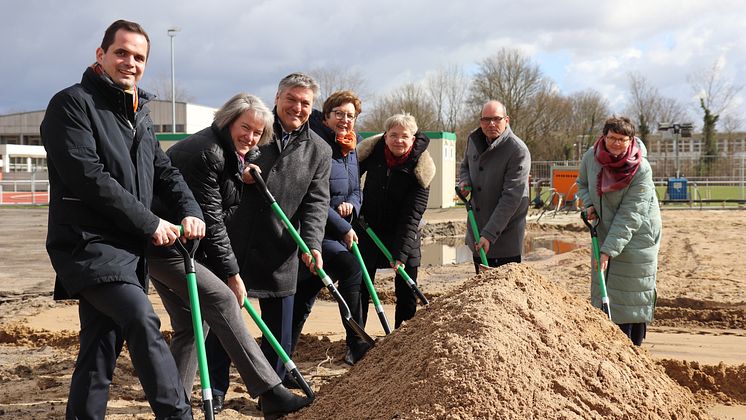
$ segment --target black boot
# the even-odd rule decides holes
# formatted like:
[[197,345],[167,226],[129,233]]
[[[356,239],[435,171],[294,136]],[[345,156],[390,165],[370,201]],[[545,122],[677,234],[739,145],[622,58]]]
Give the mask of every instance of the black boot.
[[261,409],[265,419],[275,419],[299,410],[309,405],[313,402],[313,398],[304,397],[296,395],[280,384],[260,395],[260,399]]
[[344,363],[349,365],[353,365],[359,361],[364,357],[368,350],[372,348],[370,344],[361,340],[357,339],[348,343],[348,348],[346,353],[343,359]]

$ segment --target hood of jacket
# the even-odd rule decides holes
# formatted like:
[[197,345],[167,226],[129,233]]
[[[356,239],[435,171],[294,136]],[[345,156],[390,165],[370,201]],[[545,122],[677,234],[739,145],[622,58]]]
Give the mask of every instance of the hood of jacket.
[[[415,135],[415,139],[409,161],[402,166],[403,170],[413,170],[419,184],[423,187],[428,188],[435,175],[436,168],[432,158],[427,150],[430,140],[426,135],[418,131]],[[385,142],[381,141],[386,133],[382,133],[366,139],[358,144],[357,151],[359,161],[363,162],[375,153],[379,153],[383,156],[383,147],[385,147]]]

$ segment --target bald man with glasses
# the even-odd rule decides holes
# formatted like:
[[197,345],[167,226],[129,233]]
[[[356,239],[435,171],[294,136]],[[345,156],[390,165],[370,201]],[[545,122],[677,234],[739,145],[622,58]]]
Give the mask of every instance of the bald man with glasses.
[[479,250],[484,248],[490,268],[513,262],[520,263],[529,201],[529,183],[528,179],[531,162],[530,153],[524,142],[511,131],[510,120],[504,105],[497,101],[492,100],[485,103],[482,109],[479,128],[475,129],[469,136],[459,175],[459,187],[464,195],[471,193],[471,201],[480,234],[480,238],[474,238],[471,229],[467,229],[466,242],[472,250],[475,269],[479,274]]

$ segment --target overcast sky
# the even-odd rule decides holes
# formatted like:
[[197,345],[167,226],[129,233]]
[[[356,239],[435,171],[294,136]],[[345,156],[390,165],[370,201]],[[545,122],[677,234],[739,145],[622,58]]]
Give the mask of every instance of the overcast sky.
[[[441,65],[460,64],[472,74],[480,61],[504,47],[518,48],[531,57],[565,94],[593,88],[608,98],[613,111],[621,111],[628,96],[628,72],[639,72],[663,93],[687,103],[694,122],[702,120],[686,76],[719,60],[727,77],[746,84],[746,1],[598,1],[563,0],[553,1],[481,1],[463,2],[438,0],[314,1],[310,0],[112,1],[2,0],[0,32],[2,59],[0,66],[0,114],[42,109],[55,92],[80,80],[84,68],[95,60],[95,51],[107,26],[118,18],[139,21],[150,34],[152,49],[142,86],[160,79],[170,82],[170,41],[166,30],[175,25],[182,29],[175,38],[176,83],[187,90],[197,104],[218,107],[239,90],[254,93],[271,103],[279,79],[291,72],[331,66],[348,67],[362,74],[371,93],[382,94],[405,83],[419,81]],[[744,91],[738,98],[737,113],[743,114]]]

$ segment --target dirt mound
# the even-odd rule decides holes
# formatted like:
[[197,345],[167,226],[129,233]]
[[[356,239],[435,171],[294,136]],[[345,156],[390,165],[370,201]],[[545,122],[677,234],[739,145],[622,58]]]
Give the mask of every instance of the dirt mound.
[[664,359],[657,362],[665,368],[667,374],[682,386],[687,387],[700,398],[708,402],[713,399],[720,402],[746,404],[746,363],[739,366],[729,366],[722,363],[718,365],[703,365],[697,362]]
[[402,328],[383,340],[346,374],[322,387],[314,404],[295,418],[328,418],[330,413],[340,418],[708,418],[697,406],[690,392],[678,385],[640,349],[633,347],[619,329],[604,319],[601,312],[545,279],[529,267],[512,264],[475,277],[450,293],[436,300]]
[[65,347],[69,347],[78,346],[79,342],[78,337],[78,332],[66,331],[56,332],[52,332],[45,330],[37,330],[21,324],[10,323],[12,324],[0,324],[0,343],[21,346],[38,347],[42,346]]
[[679,327],[686,326],[701,327],[723,329],[746,329],[746,304],[742,303],[736,304],[686,298],[677,298],[673,299],[658,299],[655,317],[655,326],[662,326]]

